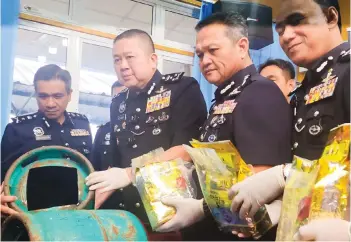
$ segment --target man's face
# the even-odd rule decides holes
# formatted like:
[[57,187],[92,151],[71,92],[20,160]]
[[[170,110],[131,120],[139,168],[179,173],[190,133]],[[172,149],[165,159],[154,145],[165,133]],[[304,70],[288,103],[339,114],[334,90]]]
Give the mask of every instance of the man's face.
[[289,96],[288,98],[289,93],[293,91],[295,86],[295,80],[289,78],[288,74],[283,71],[282,69],[275,65],[269,65],[271,66],[267,66],[261,70],[260,74],[268,79],[269,79],[275,82],[278,86],[288,101],[289,100]]
[[300,66],[307,67],[317,60],[321,56],[326,53],[329,47],[328,47],[323,39],[327,39],[330,33],[326,18],[320,6],[312,0],[282,0],[281,5],[280,12],[278,15],[276,29],[279,35],[280,44],[282,48],[287,55],[296,65]]
[[203,28],[197,33],[196,48],[196,53],[199,58],[199,63],[201,71],[207,81],[217,86],[227,80],[237,72],[242,69],[239,63],[242,63],[242,57],[245,51],[238,43],[240,41],[235,41],[231,38],[228,37],[228,27],[221,24],[212,24]]
[[40,111],[44,113],[45,116],[49,119],[54,119],[56,120],[63,116],[68,104],[71,99],[71,89],[68,93],[66,89],[66,83],[61,80],[53,80],[47,81],[39,80],[36,84],[36,98],[38,105]]
[[112,90],[112,97],[116,96],[118,94],[126,88],[127,87],[121,86],[117,87],[114,87]]
[[114,67],[120,83],[126,87],[131,89],[136,88],[140,89],[144,87],[152,77],[153,74],[157,68],[157,58],[156,54],[152,53],[149,49],[146,43],[143,43],[143,39],[138,37],[132,37],[119,40],[114,44],[113,49]]

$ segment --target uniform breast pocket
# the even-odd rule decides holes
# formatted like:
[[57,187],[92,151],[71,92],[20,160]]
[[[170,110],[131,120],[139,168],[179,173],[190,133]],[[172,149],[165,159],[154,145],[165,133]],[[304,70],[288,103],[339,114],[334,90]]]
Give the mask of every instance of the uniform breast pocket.
[[307,112],[306,117],[306,126],[308,134],[307,136],[308,143],[315,145],[325,145],[326,138],[328,135],[330,130],[335,126],[334,115],[334,111],[332,106],[319,104],[311,107],[311,109]]
[[169,132],[168,128],[170,121],[171,118],[170,113],[168,108],[162,110],[151,113],[149,115],[146,120],[147,129],[151,130],[151,132],[153,136],[157,136],[168,133]]

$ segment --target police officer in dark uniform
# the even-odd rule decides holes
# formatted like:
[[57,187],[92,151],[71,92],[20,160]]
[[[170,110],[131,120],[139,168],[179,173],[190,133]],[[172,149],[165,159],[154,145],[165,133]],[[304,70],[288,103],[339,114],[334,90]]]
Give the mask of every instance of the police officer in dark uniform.
[[[97,131],[96,134],[93,145],[91,161],[94,168],[97,171],[105,170],[112,166],[110,159],[110,129],[111,125],[109,121],[107,123],[100,126]],[[111,89],[111,93],[112,97],[113,97],[120,93],[120,92],[126,88],[117,81],[112,85]]]
[[[197,32],[196,53],[199,57],[200,67],[205,78],[211,83],[218,87],[215,93],[215,101],[210,110],[210,114],[201,129],[200,140],[204,142],[212,142],[226,140],[230,140],[237,148],[245,162],[253,165],[255,170],[259,171],[291,160],[291,151],[290,147],[291,139],[291,115],[290,108],[283,94],[275,83],[259,75],[249,55],[248,29],[244,19],[236,13],[216,13],[204,20],[200,21],[196,27]],[[161,227],[161,231],[169,231],[176,230],[189,225],[195,221],[188,213],[202,209],[201,204],[189,199],[189,205],[181,207],[177,203],[183,203],[184,199],[170,199],[169,205],[177,207],[178,221],[174,220]],[[233,240],[237,238],[232,235],[227,236],[223,234],[217,233],[213,240]],[[264,240],[275,238],[274,233],[268,237],[263,237]],[[194,205],[193,209],[186,208]]]
[[[183,76],[184,73],[178,73],[163,75],[157,70],[157,57],[151,37],[144,31],[133,29],[124,32],[116,37],[114,41],[113,54],[116,72],[119,80],[127,89],[112,99],[111,108],[111,146],[112,156],[115,168],[91,174],[86,181],[92,191],[100,188],[102,192],[106,191],[117,190],[113,197],[116,201],[115,208],[127,210],[133,213],[144,222],[149,231],[151,231],[146,213],[139,195],[136,189],[131,183],[130,175],[131,171],[131,160],[160,147],[162,147],[170,157],[179,158],[178,152],[182,150],[182,145],[199,136],[199,129],[205,120],[207,112],[204,100],[197,81],[190,77]],[[170,240],[170,237],[152,238],[156,240],[163,239]]]
[[1,143],[1,163],[2,181],[12,163],[19,157],[30,150],[44,146],[56,145],[68,147],[76,150],[83,154],[89,159],[92,146],[92,141],[89,122],[85,115],[66,111],[66,109],[71,97],[71,77],[68,71],[62,69],[56,65],[51,64],[39,68],[34,77],[34,85],[39,111],[35,113],[19,116],[12,119],[12,123],[7,124]]
[[[350,47],[348,43],[344,43],[340,34],[341,28],[341,20],[338,1],[332,0],[284,0],[281,5],[281,9],[277,21],[276,29],[280,36],[280,43],[287,56],[297,65],[308,69],[301,86],[294,91],[291,102],[294,118],[292,127],[293,133],[293,139],[292,148],[295,155],[312,160],[320,158],[325,146],[329,132],[333,128],[344,123],[350,123]],[[233,193],[242,193],[241,199],[234,201],[233,209],[246,213],[254,213],[257,208],[256,206],[248,206],[253,200],[263,204],[281,195],[284,189],[283,182],[289,173],[291,164],[272,168],[256,175],[232,188]],[[271,188],[262,192],[261,189],[267,187]],[[305,238],[300,240],[311,240],[311,237]],[[328,223],[328,219],[320,224]],[[318,235],[314,233],[312,237]]]

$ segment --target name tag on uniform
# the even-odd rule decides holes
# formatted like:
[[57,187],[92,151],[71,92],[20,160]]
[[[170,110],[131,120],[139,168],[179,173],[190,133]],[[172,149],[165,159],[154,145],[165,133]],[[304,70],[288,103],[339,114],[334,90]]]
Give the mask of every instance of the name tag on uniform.
[[43,135],[41,136],[37,136],[35,137],[37,141],[40,141],[51,140],[51,135]]
[[170,106],[170,103],[171,91],[169,90],[154,96],[149,97],[147,101],[146,112],[146,113],[150,113],[156,111],[166,108]]
[[339,77],[336,77],[332,78],[315,87],[311,88],[306,101],[306,105],[309,104],[316,102],[329,97],[333,96],[338,78]]
[[215,106],[214,110],[214,114],[218,115],[219,114],[228,114],[233,112],[237,104],[235,101],[236,100],[228,100],[223,103],[216,106]]
[[91,133],[87,130],[83,129],[72,129],[70,132],[71,136],[89,136],[90,134]]

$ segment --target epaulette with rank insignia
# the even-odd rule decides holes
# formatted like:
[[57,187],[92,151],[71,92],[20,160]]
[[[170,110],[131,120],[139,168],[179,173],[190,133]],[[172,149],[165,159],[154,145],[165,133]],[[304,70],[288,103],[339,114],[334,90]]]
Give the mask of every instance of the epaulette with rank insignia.
[[19,116],[17,116],[13,118],[12,119],[12,123],[22,123],[28,121],[32,121],[30,120],[36,119],[37,115],[37,112],[33,113],[31,113]]
[[113,96],[112,100],[113,100],[118,97],[125,93],[130,89],[127,88],[125,88],[117,94]]
[[339,57],[337,61],[342,63],[349,62],[350,60],[350,55],[351,53],[349,48],[348,50],[344,50],[341,52]]
[[75,118],[79,119],[88,120],[88,118],[83,114],[81,114],[73,112],[67,112],[67,113],[71,118]]
[[179,81],[180,81],[184,74],[184,72],[178,72],[180,73],[176,73],[168,74],[164,75],[161,80],[166,83],[175,83]]

